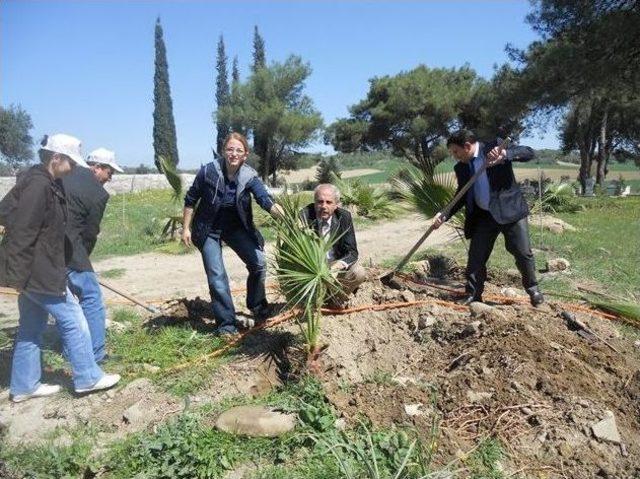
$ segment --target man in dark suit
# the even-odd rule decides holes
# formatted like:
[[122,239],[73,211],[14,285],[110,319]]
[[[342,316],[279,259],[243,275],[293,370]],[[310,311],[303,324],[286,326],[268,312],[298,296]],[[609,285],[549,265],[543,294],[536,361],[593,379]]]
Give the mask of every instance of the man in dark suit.
[[340,201],[340,192],[333,184],[319,184],[314,191],[314,203],[308,205],[300,211],[300,215],[304,223],[322,237],[333,237],[337,238],[336,242],[328,255],[327,259],[332,270],[336,272],[345,297],[355,291],[361,283],[366,280],[366,271],[357,263],[358,257],[358,251],[352,217],[348,211],[339,207]]
[[105,325],[106,315],[99,283],[89,258],[96,243],[100,229],[100,225],[109,196],[103,185],[111,179],[114,171],[123,172],[116,162],[114,152],[100,148],[90,153],[87,159],[90,168],[77,168],[63,179],[68,205],[69,215],[65,233],[73,245],[73,255],[68,264],[67,277],[70,291],[77,296],[87,321],[91,337],[95,360],[98,364],[105,359]]
[[[484,162],[488,167],[450,212],[451,217],[464,205],[466,209],[464,228],[465,236],[471,239],[468,255],[466,293],[465,304],[475,301],[481,301],[487,273],[486,266],[498,234],[503,233],[506,248],[514,257],[522,278],[522,283],[529,296],[532,305],[537,306],[544,302],[544,298],[538,287],[535,271],[535,263],[530,244],[527,217],[529,213],[528,206],[516,181],[512,166],[513,161],[529,162],[534,156],[533,150],[525,146],[513,146],[502,150],[495,141],[487,144],[479,142],[473,132],[466,130],[461,130],[452,134],[446,143],[450,153],[459,161],[454,167],[459,191]],[[433,226],[438,227],[449,218],[437,215]]]

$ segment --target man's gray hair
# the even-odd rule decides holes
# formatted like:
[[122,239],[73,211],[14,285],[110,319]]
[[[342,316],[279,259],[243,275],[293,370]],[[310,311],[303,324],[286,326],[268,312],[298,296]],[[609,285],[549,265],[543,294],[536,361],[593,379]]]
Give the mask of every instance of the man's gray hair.
[[336,203],[337,204],[341,203],[340,202],[340,192],[338,188],[334,185],[329,183],[324,183],[317,185],[314,190],[314,199],[319,191],[322,190],[330,190],[333,196]]

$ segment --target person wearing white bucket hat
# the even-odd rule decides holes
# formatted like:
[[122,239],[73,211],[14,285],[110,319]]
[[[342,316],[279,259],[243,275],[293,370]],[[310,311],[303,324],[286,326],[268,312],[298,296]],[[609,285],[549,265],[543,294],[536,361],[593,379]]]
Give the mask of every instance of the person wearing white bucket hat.
[[114,171],[123,172],[122,168],[116,163],[114,152],[103,148],[98,148],[90,153],[87,158],[89,169],[77,169],[63,179],[68,202],[69,218],[66,227],[67,236],[73,245],[73,255],[67,265],[68,269],[67,276],[69,288],[79,301],[88,324],[95,360],[100,364],[105,358],[105,329],[106,313],[99,283],[89,258],[96,243],[100,229],[100,225],[109,196],[103,185],[111,180]]
[[7,229],[0,246],[0,285],[18,289],[19,322],[15,343],[11,372],[10,391],[12,401],[19,402],[35,397],[49,396],[58,392],[61,386],[41,383],[41,339],[49,315],[53,315],[72,369],[74,386],[77,393],[91,392],[112,387],[121,379],[118,374],[105,374],[95,362],[86,320],[78,302],[67,287],[66,262],[71,252],[71,245],[65,236],[65,225],[67,221],[67,203],[61,178],[72,171],[75,165],[88,167],[81,154],[81,142],[76,138],[62,133],[44,137],[39,153],[41,163],[31,168],[21,176],[14,187],[0,203],[1,219]]

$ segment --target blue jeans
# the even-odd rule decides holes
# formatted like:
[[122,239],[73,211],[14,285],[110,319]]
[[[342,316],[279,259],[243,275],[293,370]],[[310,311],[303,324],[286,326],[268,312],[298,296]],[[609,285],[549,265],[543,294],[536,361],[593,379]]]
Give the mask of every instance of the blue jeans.
[[213,313],[218,323],[218,330],[222,332],[236,332],[235,311],[222,254],[222,241],[232,249],[246,265],[248,271],[246,305],[253,312],[266,306],[265,282],[267,267],[264,252],[260,246],[247,232],[244,228],[235,228],[230,231],[224,231],[219,239],[208,237],[205,241],[201,251],[210,291]]
[[72,368],[74,388],[90,388],[98,382],[104,374],[94,359],[88,327],[79,304],[68,288],[65,296],[58,296],[28,292],[21,293],[18,299],[19,315],[19,324],[15,344],[11,373],[10,392],[14,395],[30,394],[40,386],[41,372],[41,352],[42,334],[46,326],[49,313],[54,319]]
[[101,363],[105,356],[105,328],[106,314],[101,291],[96,274],[92,271],[85,271],[81,272],[72,270],[68,270],[67,276],[69,289],[78,299],[87,322],[91,338],[94,356],[96,362]]

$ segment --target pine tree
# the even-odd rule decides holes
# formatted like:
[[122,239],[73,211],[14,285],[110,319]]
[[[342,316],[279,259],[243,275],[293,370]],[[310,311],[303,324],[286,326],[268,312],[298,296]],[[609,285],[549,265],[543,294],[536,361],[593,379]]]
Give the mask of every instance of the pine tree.
[[318,183],[334,183],[336,178],[340,179],[341,175],[340,168],[334,156],[329,158],[323,158],[318,165],[316,172],[316,179]]
[[[216,95],[217,109],[228,105],[230,100],[230,93],[227,69],[227,59],[223,37],[221,34],[220,36],[217,48],[217,62]],[[220,115],[216,115],[216,123],[217,135],[216,150],[218,154],[222,154],[223,143],[230,131],[231,127]]]
[[163,38],[163,30],[160,23],[160,19],[158,16],[155,28],[155,66],[154,83],[153,142],[156,167],[160,170],[160,166],[158,161],[158,157],[162,156],[170,160],[175,165],[179,164],[179,159],[177,147],[177,140],[170,89],[168,67],[165,44]]

